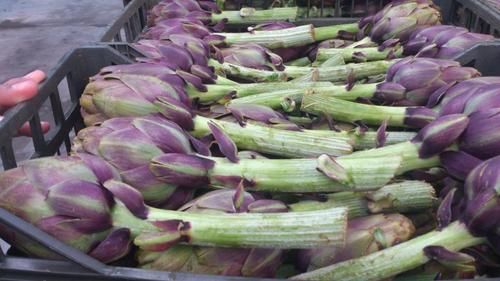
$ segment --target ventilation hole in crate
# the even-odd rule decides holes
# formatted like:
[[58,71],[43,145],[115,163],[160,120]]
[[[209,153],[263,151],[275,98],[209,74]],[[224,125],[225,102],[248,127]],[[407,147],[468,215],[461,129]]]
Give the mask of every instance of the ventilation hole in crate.
[[65,113],[69,111],[72,106],[73,103],[67,76],[58,84],[57,90],[58,89],[60,99],[63,112]]
[[31,158],[34,153],[34,148],[33,139],[28,137],[21,136],[13,138],[13,143],[14,156],[18,164]]
[[[58,129],[58,127],[55,120],[54,115],[55,110],[57,111],[57,107],[56,109],[54,109],[52,105],[53,99],[49,98],[42,104],[38,111],[41,122],[45,122],[43,123],[44,125],[46,121],[49,124],[50,128],[46,135],[47,136],[53,135]],[[56,93],[53,93],[52,96],[56,95]]]
[[0,147],[0,171],[10,169],[16,167],[16,161],[17,159],[14,153],[13,147],[8,144],[3,145],[5,146]]

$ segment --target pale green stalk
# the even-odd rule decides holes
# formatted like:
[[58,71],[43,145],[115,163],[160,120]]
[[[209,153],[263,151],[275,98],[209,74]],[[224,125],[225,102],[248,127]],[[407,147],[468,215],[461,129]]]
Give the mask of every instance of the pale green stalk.
[[451,251],[459,251],[465,248],[482,244],[486,242],[484,238],[475,237],[468,231],[466,226],[460,222],[455,222],[440,231],[434,231],[400,244],[372,254],[359,258],[346,261],[305,273],[292,277],[295,280],[331,280],[356,281],[360,280],[371,281],[385,280],[396,275],[416,268],[426,263],[430,260],[424,253],[424,248],[428,246],[441,246]]
[[335,120],[347,122],[361,121],[369,125],[379,125],[386,121],[389,126],[402,127],[408,127],[405,123],[406,118],[408,117],[407,112],[408,107],[382,106],[378,106],[353,102],[339,99],[330,95],[319,93],[308,93],[303,96],[301,107],[301,110],[305,112],[320,115],[329,115]]
[[342,60],[347,63],[352,62],[360,62],[372,61],[385,60],[390,56],[399,58],[403,56],[403,52],[402,48],[387,48],[382,51],[379,50],[378,47],[370,47],[368,48],[331,48],[319,49],[315,60],[319,63],[324,62],[332,58],[338,57],[343,59]]
[[260,213],[239,213],[231,214],[223,213],[213,214],[173,211],[153,208],[149,208],[147,219],[143,220],[136,217],[121,203],[117,202],[112,210],[113,225],[118,228],[123,227],[130,229],[135,244],[140,247],[154,246],[165,237],[154,237],[149,234],[161,233],[165,232],[155,226],[154,222],[181,220],[188,228],[184,234],[189,237],[189,244],[204,246],[280,248],[307,248],[333,244],[340,245],[344,242],[347,219],[347,208],[332,208],[314,212],[293,212],[264,214]]
[[223,11],[220,13],[212,13],[211,18],[212,23],[216,23],[222,20],[227,20],[228,23],[233,24],[257,24],[267,22],[271,19],[274,21],[295,21],[298,16],[298,7],[284,7],[282,8],[275,8],[263,10],[257,10],[253,8],[243,8],[238,11]]
[[359,29],[357,22],[352,24],[335,25],[315,28],[311,25],[305,25],[279,30],[254,31],[250,33],[217,33],[215,34],[225,36],[224,42],[228,45],[251,43],[255,43],[272,49],[277,48],[284,48],[300,46],[304,46],[312,43],[326,40],[336,38],[341,31],[353,32],[357,32]]
[[290,211],[304,211],[319,210],[329,208],[344,207],[348,208],[348,216],[351,218],[366,216],[370,214],[385,213],[402,213],[423,211],[431,209],[436,206],[438,200],[436,196],[434,188],[428,183],[417,181],[405,181],[397,183],[389,184],[376,191],[364,193],[360,192],[340,192],[325,195],[327,200],[321,201],[316,201],[312,200],[289,204]]
[[[275,192],[328,192],[351,191],[365,191],[376,190],[387,184],[396,176],[415,169],[435,167],[439,164],[439,156],[421,160],[418,155],[418,145],[410,142],[403,143],[370,150],[357,152],[330,160],[325,154],[315,159],[256,159],[248,160],[242,159],[237,163],[232,163],[223,158],[215,158],[216,164],[209,172],[209,177],[212,185],[218,187],[224,187],[225,183],[219,180],[229,177],[242,177],[253,184],[247,188],[252,188],[256,190]],[[334,179],[328,177],[318,169],[328,172]]]
[[314,71],[317,72],[318,81],[343,82],[347,81],[349,79],[362,79],[377,75],[386,73],[390,66],[398,60],[368,62],[329,67],[308,67],[286,66],[284,71],[276,71],[260,70],[237,65],[225,62],[221,64],[211,59],[208,63],[215,68],[218,72],[222,72],[226,75],[239,78],[252,80],[258,82],[269,82],[284,81],[305,76]]
[[290,87],[287,89],[279,90],[275,90],[268,92],[258,93],[237,98],[230,101],[231,104],[251,104],[264,105],[276,109],[282,109],[288,112],[295,110],[297,106],[300,106],[303,97],[306,92],[331,96],[343,100],[354,101],[359,98],[372,98],[377,89],[377,84],[356,84],[352,89],[348,90],[345,85],[322,84],[311,84],[304,87]]

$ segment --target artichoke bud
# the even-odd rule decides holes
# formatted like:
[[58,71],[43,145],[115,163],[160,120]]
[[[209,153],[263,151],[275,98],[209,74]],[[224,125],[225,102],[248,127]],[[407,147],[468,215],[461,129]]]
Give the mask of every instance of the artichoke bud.
[[379,251],[410,239],[415,232],[415,227],[411,220],[400,214],[380,214],[357,218],[348,221],[347,240],[344,247],[327,247],[308,250],[301,250],[299,254],[299,262],[298,266],[303,270],[308,271],[327,266],[343,261],[360,257]]

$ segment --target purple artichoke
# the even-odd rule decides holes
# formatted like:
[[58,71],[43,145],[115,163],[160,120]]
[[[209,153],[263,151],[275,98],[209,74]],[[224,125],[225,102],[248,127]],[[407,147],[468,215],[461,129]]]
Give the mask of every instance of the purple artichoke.
[[[443,108],[440,110],[442,115],[451,114],[461,112],[460,110],[463,110],[463,104],[468,98],[476,93],[477,89],[483,86],[491,84],[500,84],[500,77],[479,77],[460,82],[446,89],[442,89],[441,91],[437,91],[430,97],[428,102],[427,107],[434,107],[439,104],[444,105],[450,103],[450,109],[445,109]],[[462,96],[464,98],[460,100],[456,100],[452,103],[449,102],[458,96]],[[457,103],[457,106],[452,105],[453,103]],[[458,112],[455,107],[459,109]]]
[[[276,249],[253,249],[231,248],[197,247],[179,245],[162,252],[139,251],[138,258],[141,267],[149,269],[176,272],[189,272],[205,274],[258,277],[273,277],[282,260],[282,250]],[[219,212],[223,213],[272,212],[287,212],[287,207],[284,203],[274,200],[258,199],[251,194],[240,190],[216,190],[208,193],[188,203],[179,209],[186,212],[207,213],[214,213]]]
[[[131,241],[140,248],[149,251],[163,251],[180,242],[201,246],[257,248],[292,248],[315,247],[340,243],[345,240],[343,226],[346,222],[347,209],[343,208],[304,212],[261,214],[248,213],[244,214],[193,213],[155,209],[145,205],[141,194],[135,189],[119,180],[119,174],[108,163],[92,155],[79,154],[71,157],[52,157],[28,161],[18,168],[3,172],[0,177],[0,207],[33,224],[54,237],[104,262],[112,262],[127,254],[131,246]],[[54,257],[20,237],[10,235],[6,230],[9,242],[28,252],[44,257]],[[284,210],[272,204],[257,204],[256,210],[272,209],[276,211]],[[327,216],[331,220],[325,221],[322,216]]]
[[171,103],[184,107],[190,106],[190,101],[186,93],[185,87],[189,84],[203,88],[204,86],[198,77],[181,71],[174,71],[159,64],[140,63],[138,64],[123,65],[106,67],[101,70],[101,73],[91,78],[91,82],[86,87],[80,99],[84,121],[87,125],[92,125],[100,123],[107,119],[115,117],[142,116],[158,112],[159,110],[156,104],[161,100],[167,100]]
[[417,28],[431,26],[439,23],[441,19],[440,13],[438,9],[431,0],[394,0],[375,15],[366,17],[360,20],[359,27],[375,42],[380,44],[389,39],[396,39],[403,43],[409,39],[411,35]]
[[469,67],[463,67],[457,62],[452,61],[426,58],[405,58],[393,65],[389,68],[385,82],[381,83],[377,85],[377,90],[374,96],[376,100],[386,103],[392,103],[398,105],[413,106],[426,105],[429,99],[434,92],[440,89],[446,89],[458,82],[479,76],[480,74],[476,69]]
[[78,133],[73,147],[73,151],[89,153],[100,157],[118,170],[123,181],[137,189],[142,195],[147,204],[174,210],[191,199],[194,190],[189,187],[179,187],[163,183],[152,174],[148,167],[151,159],[164,153],[195,153],[191,146],[190,138],[178,125],[159,116],[146,116],[138,118],[126,117],[109,119],[99,126],[85,128]]
[[447,25],[438,25],[417,30],[412,34],[409,40],[404,47],[404,55],[416,55],[417,53],[422,57],[430,57],[446,59],[451,59],[478,43],[488,41],[494,40],[494,37],[490,35],[470,32],[465,28]]
[[309,271],[347,260],[364,256],[395,245],[410,239],[415,232],[415,227],[411,220],[400,214],[390,214],[386,215],[381,214],[355,218],[348,221],[347,238],[345,246],[337,247],[332,247],[302,250],[298,254],[298,267],[303,271]]
[[[119,180],[119,175],[109,164],[97,157],[85,154],[80,154],[76,156],[66,157],[44,158],[25,162],[20,167],[4,172],[0,177],[0,186],[2,193],[0,200],[0,206],[64,242],[104,262],[110,262],[118,259],[127,254],[130,247],[130,230],[122,228],[113,228],[109,195],[103,192],[103,183],[109,180]],[[20,249],[30,254],[42,257],[57,258],[53,253],[47,251],[40,246],[32,243],[19,236],[6,234],[3,238]]]

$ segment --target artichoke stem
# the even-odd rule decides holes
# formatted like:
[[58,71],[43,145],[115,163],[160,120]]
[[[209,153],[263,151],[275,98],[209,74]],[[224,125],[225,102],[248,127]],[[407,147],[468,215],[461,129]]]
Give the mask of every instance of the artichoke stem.
[[[242,247],[281,248],[305,248],[318,247],[324,245],[340,245],[344,243],[347,218],[347,208],[334,208],[313,212],[261,213],[213,214],[185,212],[148,208],[147,219],[143,220],[133,215],[120,201],[113,208],[112,215],[114,226],[118,228],[122,227],[130,229],[136,245],[140,247],[145,246],[154,246],[157,241],[155,239],[143,240],[140,236],[144,234],[166,232],[155,225],[155,223],[173,220],[182,221],[187,228],[184,234],[188,236],[187,243],[202,246]],[[175,232],[176,228],[170,231]]]
[[[201,116],[197,116],[193,119],[194,123],[194,129],[191,133],[196,137],[200,137],[211,133],[208,123],[214,122],[234,141],[238,148],[248,150],[252,150],[269,154],[292,158],[300,158],[315,157],[325,153],[331,155],[344,155],[352,153],[352,147],[347,136],[338,135],[334,132],[327,136],[319,135],[300,131],[286,130],[252,124],[248,123],[243,127],[236,123],[206,118]],[[309,146],[312,142],[315,146]]]
[[370,214],[385,213],[397,213],[416,212],[426,210],[435,206],[437,202],[435,191],[431,185],[427,183],[418,181],[404,181],[399,183],[389,184],[376,191],[367,193],[355,192],[342,192],[327,194],[326,201],[305,200],[292,204],[288,205],[292,211],[310,211],[331,208],[344,207],[348,208],[348,216],[351,218],[366,216]]
[[340,99],[353,101],[360,97],[368,98],[372,98],[377,88],[377,84],[359,84],[354,86],[351,90],[347,90],[345,86],[334,85],[329,82],[315,82],[306,84],[303,88],[302,86],[297,87],[293,84],[293,88],[289,86],[287,89],[280,89],[278,88],[266,93],[259,93],[232,100],[231,103],[236,104],[251,104],[264,105],[276,109],[281,109],[282,103],[285,99],[289,99],[294,100],[295,104],[300,105],[305,92],[313,92],[317,94],[322,94],[334,97]]
[[405,123],[407,115],[407,107],[379,106],[364,104],[342,100],[332,96],[321,93],[308,93],[303,96],[301,110],[305,112],[320,115],[326,114],[339,121],[350,122],[361,121],[369,125],[381,125],[386,119],[388,126],[401,127],[408,127]]
[[367,48],[351,48],[337,49],[335,48],[319,49],[317,55],[316,59],[319,63],[327,60],[333,57],[340,55],[346,63],[349,62],[372,61],[385,60],[392,53],[393,56],[399,58],[403,56],[403,49],[401,48],[396,49],[388,48],[382,51],[379,50],[378,47],[371,47]]
[[325,41],[323,40],[333,39],[338,37],[340,32],[342,31],[343,32],[356,33],[360,30],[359,29],[358,23],[353,23],[349,24],[344,24],[319,27],[314,28],[314,37],[316,41],[316,42]]
[[211,20],[214,24],[222,20],[227,20],[228,23],[233,24],[255,24],[267,22],[271,19],[274,21],[295,21],[297,17],[298,13],[298,7],[284,7],[282,8],[275,8],[263,10],[257,10],[250,8],[244,8],[240,10],[236,11],[223,11],[220,13],[213,13],[211,16]]
[[424,253],[423,249],[428,246],[441,246],[453,251],[458,251],[462,249],[484,243],[485,239],[472,236],[463,223],[455,222],[440,231],[434,231],[400,244],[372,254],[359,258],[346,261],[292,277],[295,280],[342,280],[346,281],[353,280],[363,280],[370,281],[383,280],[418,267],[429,261]]

